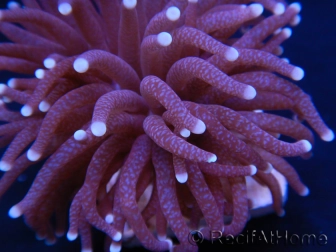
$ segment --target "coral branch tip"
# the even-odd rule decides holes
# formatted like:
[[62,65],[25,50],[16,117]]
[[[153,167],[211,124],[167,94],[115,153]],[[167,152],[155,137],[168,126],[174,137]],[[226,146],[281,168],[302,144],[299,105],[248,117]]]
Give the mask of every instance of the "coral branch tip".
[[176,174],[176,178],[179,183],[184,183],[186,182],[188,178],[188,174],[186,172],[184,173]]
[[294,9],[296,13],[299,13],[301,11],[302,7],[300,3],[296,2],[291,4],[287,7],[290,8]]
[[81,73],[82,73],[86,72],[89,68],[89,63],[86,59],[82,58],[79,58],[75,60],[73,64],[73,68],[74,68],[76,72]]
[[251,170],[251,174],[250,175],[252,176],[256,174],[257,170],[256,166],[252,165],[250,165]]
[[4,161],[0,161],[0,170],[5,172],[10,170],[12,167],[13,166],[9,163]]
[[107,214],[105,217],[105,221],[110,224],[112,224],[114,220],[114,218],[113,214]]
[[165,32],[162,32],[158,34],[157,39],[158,43],[162,46],[165,47],[169,46],[172,42],[172,37],[169,33]]
[[28,105],[24,105],[21,109],[21,114],[26,117],[31,116],[33,112],[33,109]]
[[225,56],[228,61],[233,61],[237,60],[238,56],[239,58],[239,53],[235,48],[231,47],[226,51],[226,52]]
[[299,67],[295,67],[291,73],[291,76],[293,80],[297,81],[301,80],[304,76],[304,71],[303,69]]
[[334,132],[332,130],[328,129],[325,133],[321,135],[321,139],[324,141],[328,142],[333,141],[334,137]]
[[137,4],[137,0],[123,0],[122,2],[124,7],[129,10],[131,10],[135,8]]
[[51,107],[49,103],[45,101],[41,101],[43,102],[40,102],[39,106],[39,110],[42,112],[47,112],[50,108]]
[[198,119],[194,127],[191,131],[192,133],[197,134],[203,134],[205,131],[206,130],[206,126],[203,121],[202,121]]
[[58,6],[58,10],[62,15],[66,15],[65,16],[70,14],[72,11],[72,6],[68,3],[64,2],[66,3],[62,3]]
[[271,163],[267,163],[267,169],[263,172],[267,174],[270,173],[271,173],[274,168]]
[[258,3],[249,5],[249,7],[254,17],[258,17],[259,16],[263,13],[264,9],[264,7],[260,4],[256,4]]
[[74,139],[77,141],[83,141],[87,139],[87,135],[86,131],[82,130],[77,130],[74,134]]
[[121,246],[118,244],[112,243],[110,246],[110,252],[120,252],[121,250]]
[[280,3],[278,3],[274,6],[273,11],[273,13],[276,15],[280,15],[284,13],[285,12],[285,8],[284,4]]
[[92,134],[98,137],[102,136],[106,133],[107,127],[106,129],[106,124],[103,122],[94,122],[93,124],[92,122],[91,128]]
[[27,152],[27,158],[31,161],[36,161],[40,159],[42,155],[42,154],[35,151],[31,149],[30,148]]
[[21,216],[23,214],[21,209],[16,205],[14,205],[9,211],[8,213],[11,218],[17,218]]
[[303,151],[305,152],[303,153],[309,152],[312,148],[312,146],[310,142],[306,140],[300,140],[299,142],[301,143]]
[[169,7],[166,12],[166,17],[171,21],[175,21],[179,19],[181,14],[179,9],[177,7],[173,6],[171,7]]
[[217,157],[214,153],[207,161],[208,163],[212,163],[217,161]]
[[6,92],[7,87],[8,86],[2,83],[0,85],[0,95],[4,95],[5,91]]
[[78,236],[78,234],[76,233],[68,232],[67,235],[67,239],[70,241],[74,241]]
[[301,194],[299,195],[304,197],[309,195],[310,191],[308,187],[306,187],[299,193]]
[[50,58],[46,58],[43,62],[44,65],[47,69],[51,69],[55,67],[56,65],[56,61],[54,59]]
[[16,87],[16,82],[15,78],[12,78],[8,80],[7,85],[9,87],[15,89]]
[[245,90],[244,91],[244,97],[246,100],[250,100],[254,99],[257,93],[255,89],[256,88],[254,88],[251,86],[247,86]]
[[180,131],[180,135],[183,137],[188,138],[190,135],[191,134],[189,130],[184,128]]
[[116,241],[120,241],[122,237],[122,233],[120,232],[115,232],[117,233],[113,236],[113,240]]
[[45,74],[45,70],[41,69],[37,69],[35,72],[35,77],[38,79],[43,79]]

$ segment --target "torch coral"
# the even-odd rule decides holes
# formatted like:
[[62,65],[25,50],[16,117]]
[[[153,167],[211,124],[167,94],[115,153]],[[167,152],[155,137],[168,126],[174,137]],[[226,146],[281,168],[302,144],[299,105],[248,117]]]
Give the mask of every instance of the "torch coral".
[[[249,196],[249,181],[253,181],[270,190],[275,212],[282,216],[283,195],[277,176],[283,176],[297,193],[305,197],[309,192],[294,169],[283,157],[309,156],[313,143],[313,134],[301,121],[305,121],[325,141],[333,141],[334,134],[323,122],[307,94],[289,80],[300,81],[304,75],[303,70],[278,57],[281,53],[280,44],[291,36],[291,29],[283,27],[299,23],[300,4],[273,0],[240,0],[121,0],[84,0],[23,0],[24,8],[15,2],[10,2],[7,10],[0,10],[0,32],[13,42],[0,44],[0,69],[35,76],[30,78],[12,78],[6,84],[0,84],[0,121],[1,147],[8,146],[0,162],[0,169],[5,172],[0,181],[0,196],[32,164],[45,160],[26,196],[8,211],[11,217],[16,218],[23,215],[27,224],[37,233],[37,237],[53,243],[67,231],[66,219],[69,215],[68,239],[73,240],[80,236],[83,251],[92,251],[91,226],[105,232],[110,251],[120,251],[123,241],[135,235],[144,247],[153,251],[194,251],[198,249],[188,241],[190,230],[199,228],[202,219],[206,222],[201,231],[218,230],[226,234],[237,235],[242,231],[249,217],[250,209],[257,207]],[[277,110],[291,110],[295,116],[292,120],[270,112]],[[20,112],[11,109],[4,103],[15,102],[23,105]],[[168,230],[172,230],[178,241],[175,245],[167,236]],[[288,136],[297,142],[286,142],[280,139],[280,135]],[[224,221],[224,216],[232,216],[230,223]]]

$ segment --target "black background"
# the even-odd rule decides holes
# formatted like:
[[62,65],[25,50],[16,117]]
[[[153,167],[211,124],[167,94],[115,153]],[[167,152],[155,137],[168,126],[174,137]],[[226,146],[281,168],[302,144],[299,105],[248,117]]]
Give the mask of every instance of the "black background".
[[[303,182],[307,184],[310,189],[310,195],[302,198],[289,189],[289,198],[285,206],[286,214],[282,219],[273,214],[251,220],[243,233],[251,233],[254,229],[259,234],[262,230],[267,234],[278,231],[283,234],[286,230],[290,234],[297,234],[301,236],[305,234],[325,234],[329,240],[326,246],[311,245],[307,246],[284,244],[281,239],[279,245],[272,245],[262,242],[258,244],[238,245],[233,246],[205,244],[201,245],[201,251],[226,251],[230,249],[237,249],[265,251],[335,251],[336,245],[336,192],[335,170],[336,162],[336,147],[335,142],[327,143],[322,141],[316,137],[316,143],[314,147],[314,156],[308,160],[302,160],[298,158],[293,158],[289,161],[294,165],[301,177]],[[322,1],[311,0],[302,2],[303,8],[301,14],[302,20],[299,26],[294,28],[292,37],[284,43],[285,52],[283,56],[290,59],[291,63],[302,67],[306,74],[304,79],[297,83],[303,90],[312,95],[314,103],[329,127],[336,130],[335,100],[336,96],[335,76],[336,70],[336,35],[335,31],[336,19],[336,4],[334,0]],[[28,189],[37,169],[32,167],[25,175],[27,179],[23,182],[16,182],[0,201],[0,252],[14,251],[21,252],[37,251],[41,252],[48,251],[80,251],[80,245],[78,239],[74,242],[69,242],[63,237],[53,246],[47,246],[41,241],[37,241],[34,234],[24,223],[22,218],[11,220],[7,214],[9,208],[23,198]],[[0,81],[5,82],[10,77],[6,72],[0,72]],[[96,241],[97,251],[101,250],[101,235],[97,232],[98,237]],[[5,7],[6,1],[0,1],[1,8]]]

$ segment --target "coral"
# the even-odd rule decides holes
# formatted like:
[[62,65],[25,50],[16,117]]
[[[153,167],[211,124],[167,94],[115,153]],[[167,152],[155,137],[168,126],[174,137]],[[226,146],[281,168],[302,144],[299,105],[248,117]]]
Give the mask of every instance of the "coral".
[[[13,219],[23,215],[27,224],[37,233],[37,237],[51,244],[65,234],[69,215],[68,239],[73,240],[80,236],[82,243],[82,251],[92,251],[91,226],[104,232],[111,251],[119,251],[124,241],[135,235],[142,245],[151,251],[194,251],[198,249],[188,241],[190,230],[200,228],[207,235],[209,230],[218,230],[226,234],[238,235],[243,229],[252,210],[261,206],[248,194],[253,195],[252,181],[257,189],[266,188],[271,192],[274,211],[283,216],[284,189],[280,182],[286,180],[299,195],[306,196],[310,190],[301,182],[296,170],[283,158],[296,156],[309,157],[314,141],[313,134],[304,121],[325,141],[333,141],[334,135],[320,117],[309,96],[290,81],[300,81],[304,76],[304,70],[278,57],[282,51],[280,44],[291,36],[291,29],[285,26],[298,24],[301,6],[297,3],[288,5],[282,1],[270,0],[232,0],[156,0],[104,0],[90,1],[68,0],[23,0],[24,9],[17,2],[10,2],[7,10],[0,10],[0,32],[13,42],[0,44],[0,69],[35,77],[13,78],[6,84],[0,84],[0,121],[0,147],[8,146],[0,162],[0,169],[6,172],[0,179],[0,197],[19,176],[34,163],[44,162],[26,196],[9,210],[9,214]],[[291,110],[295,116],[290,119],[276,114],[276,110]],[[11,109],[5,103],[12,102],[22,105],[20,112]],[[167,235],[171,230],[179,243],[174,245]],[[281,135],[294,139],[289,142],[282,140]],[[225,220],[227,216],[233,217],[228,224]]]

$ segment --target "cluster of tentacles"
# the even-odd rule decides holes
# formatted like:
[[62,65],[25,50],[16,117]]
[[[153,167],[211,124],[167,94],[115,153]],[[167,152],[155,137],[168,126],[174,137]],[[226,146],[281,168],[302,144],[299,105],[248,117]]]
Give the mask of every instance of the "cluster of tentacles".
[[[261,187],[270,189],[275,212],[282,216],[283,193],[276,174],[282,174],[297,193],[304,196],[309,192],[294,169],[283,157],[309,155],[313,142],[313,134],[301,123],[304,119],[323,140],[332,141],[333,133],[323,122],[307,94],[286,79],[299,80],[303,78],[303,70],[278,57],[282,51],[280,44],[290,36],[292,30],[285,25],[296,25],[299,21],[300,4],[287,5],[284,1],[270,0],[155,0],[99,0],[91,1],[69,0],[23,0],[24,8],[15,2],[10,2],[7,10],[0,10],[0,32],[13,42],[0,44],[0,69],[36,76],[10,79],[7,84],[0,84],[1,103],[0,108],[0,145],[7,148],[1,160],[0,169],[5,172],[0,181],[0,196],[4,193],[19,176],[34,163],[45,160],[25,198],[10,209],[9,215],[14,218],[23,215],[27,224],[37,233],[37,237],[51,243],[67,232],[69,241],[81,237],[83,251],[92,251],[91,226],[106,233],[111,251],[120,251],[123,240],[135,235],[144,247],[150,250],[159,251],[172,249],[173,245],[167,234],[170,229],[178,240],[173,249],[182,251],[198,250],[188,242],[189,230],[198,229],[202,219],[202,231],[220,230],[227,234],[237,235],[242,231],[249,217],[250,208],[255,208],[246,180],[253,181]],[[296,115],[294,120],[261,111],[290,110]],[[9,101],[23,105],[20,112],[8,108]],[[296,140],[291,143],[280,140],[280,134]],[[232,216],[230,223],[224,222],[224,216]],[[56,226],[50,221],[56,217]]]

